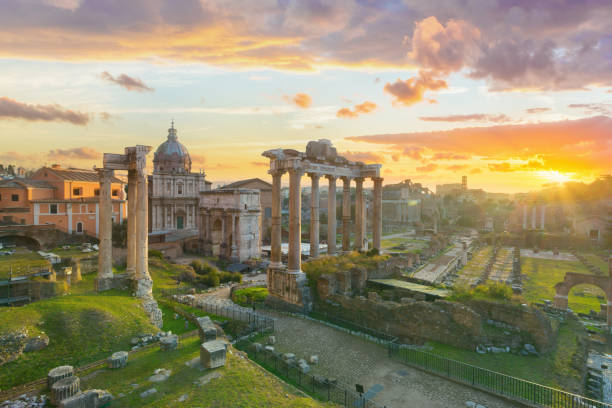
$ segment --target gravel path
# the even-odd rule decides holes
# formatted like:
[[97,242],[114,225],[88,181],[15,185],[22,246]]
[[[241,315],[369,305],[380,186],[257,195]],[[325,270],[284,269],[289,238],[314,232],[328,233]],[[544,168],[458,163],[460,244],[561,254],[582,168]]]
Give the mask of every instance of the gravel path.
[[313,373],[329,378],[334,378],[353,389],[355,383],[363,384],[366,390],[379,391],[375,394],[374,401],[389,408],[431,407],[436,408],[464,408],[467,401],[473,401],[489,408],[509,408],[515,405],[465,386],[460,385],[406,366],[388,358],[386,348],[312,321],[276,314],[272,314],[277,320],[275,337],[277,341],[275,347],[278,351],[295,353],[297,358],[308,358],[312,355],[318,355],[320,364],[311,368]]

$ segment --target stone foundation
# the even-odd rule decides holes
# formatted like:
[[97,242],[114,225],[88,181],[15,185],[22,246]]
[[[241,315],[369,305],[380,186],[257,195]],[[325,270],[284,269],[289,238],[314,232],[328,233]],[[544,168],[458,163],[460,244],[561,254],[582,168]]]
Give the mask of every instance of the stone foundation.
[[312,298],[306,275],[302,273],[298,274],[290,273],[283,269],[279,269],[269,268],[267,273],[268,285],[268,290],[270,294],[266,301],[274,306],[296,311],[307,313],[312,310]]
[[163,325],[162,313],[155,299],[151,295],[151,297],[143,299],[142,306],[144,310],[149,317],[151,323],[160,329]]

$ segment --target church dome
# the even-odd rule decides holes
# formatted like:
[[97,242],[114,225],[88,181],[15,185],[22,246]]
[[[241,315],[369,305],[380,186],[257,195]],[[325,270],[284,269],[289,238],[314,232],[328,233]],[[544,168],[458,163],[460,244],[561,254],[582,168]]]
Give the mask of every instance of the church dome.
[[191,173],[191,160],[187,148],[182,144],[178,142],[177,132],[172,121],[171,127],[168,131],[168,135],[167,140],[159,146],[154,154],[154,171],[158,173]]

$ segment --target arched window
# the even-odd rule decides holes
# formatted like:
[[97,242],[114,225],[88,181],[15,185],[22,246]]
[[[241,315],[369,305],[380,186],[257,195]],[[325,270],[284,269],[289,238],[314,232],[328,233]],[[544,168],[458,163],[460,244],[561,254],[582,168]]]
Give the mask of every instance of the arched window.
[[76,229],[77,233],[83,233],[83,226],[82,222],[78,222],[76,225]]

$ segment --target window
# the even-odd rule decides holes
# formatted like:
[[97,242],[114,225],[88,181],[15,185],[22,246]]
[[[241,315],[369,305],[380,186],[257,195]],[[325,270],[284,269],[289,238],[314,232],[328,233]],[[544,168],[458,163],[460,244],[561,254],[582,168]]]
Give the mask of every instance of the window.
[[180,195],[184,194],[183,193],[183,186],[182,184],[178,184],[177,189],[177,193]]
[[95,196],[99,196],[100,194],[100,189],[94,189],[94,194]]
[[21,217],[20,222],[22,225],[25,225],[25,220],[26,219],[22,218]]
[[265,217],[267,218],[271,218],[271,209],[272,211],[271,207],[266,207],[265,210]]
[[595,241],[599,240],[599,230],[595,229],[593,229],[589,231],[589,239],[591,240],[595,240]]
[[49,209],[50,214],[56,214],[58,213],[58,209],[57,204],[50,204],[50,211]]
[[167,182],[167,191],[170,192],[171,190],[171,183],[169,182]]
[[2,199],[2,197],[0,193],[0,202]]
[[73,195],[76,196],[80,196],[82,193],[82,189],[80,188],[73,188]]
[[80,222],[79,221],[76,225],[76,229],[77,233],[82,233],[83,231],[83,224]]
[[11,198],[13,202],[15,202],[19,201],[19,195],[17,194],[12,194]]
[[112,196],[114,197],[118,196],[119,192],[119,190],[117,189],[113,189],[112,192]]

